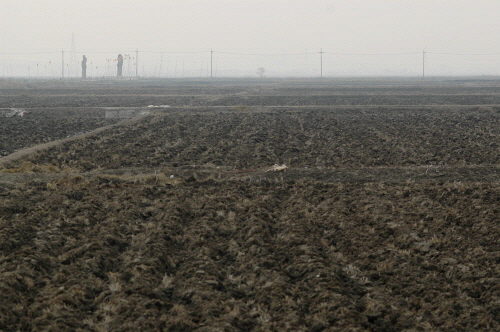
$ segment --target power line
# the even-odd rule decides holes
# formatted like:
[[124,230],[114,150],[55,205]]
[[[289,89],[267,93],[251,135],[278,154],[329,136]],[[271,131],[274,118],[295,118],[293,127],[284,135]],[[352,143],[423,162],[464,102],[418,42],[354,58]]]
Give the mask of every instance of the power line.
[[[382,53],[357,53],[329,52],[325,51],[321,48],[319,52],[310,52],[307,51],[296,53],[286,51],[277,53],[254,53],[222,51],[217,51],[213,49],[198,51],[141,51],[141,61],[142,69],[141,76],[147,77],[148,73],[148,64],[152,58],[161,54],[162,63],[164,54],[171,58],[175,58],[175,68],[177,68],[177,59],[182,62],[184,68],[185,60],[193,62],[191,76],[196,72],[203,73],[203,68],[206,67],[206,73],[207,77],[214,77],[217,71],[217,61],[224,61],[228,63],[223,70],[224,75],[244,72],[250,70],[243,67],[251,68],[249,67],[256,64],[257,61],[262,61],[269,62],[269,65],[276,66],[274,69],[277,73],[281,71],[289,73],[298,73],[298,75],[317,75],[318,70],[316,57],[319,53],[320,57],[320,77],[323,77],[324,72],[323,60],[328,60],[326,64],[326,70],[332,72],[331,65],[333,58],[336,63],[336,74],[346,72],[340,64],[346,60],[341,57],[352,57],[353,61],[364,63],[365,59],[356,58],[357,56],[362,57],[373,58],[366,61],[368,66],[368,61],[385,61],[391,68],[384,72],[391,72],[393,65],[393,58],[389,59],[376,58],[379,57],[394,57],[401,56],[397,60],[408,61],[402,57],[409,55],[414,56],[411,67],[401,70],[405,73],[414,73],[419,76],[417,68],[421,66],[421,75],[423,79],[427,74],[428,68],[430,68],[431,75],[437,70],[441,70],[441,67],[449,71],[446,66],[452,67],[454,61],[469,62],[478,60],[482,63],[490,62],[494,61],[496,67],[497,61],[486,58],[480,58],[489,56],[496,57],[500,55],[500,52],[481,53],[430,52],[423,50],[418,52]],[[9,62],[9,57],[14,58],[17,63],[13,65],[17,73],[23,72],[26,68],[22,69],[23,63],[36,63],[37,67],[41,59],[48,59],[53,78],[55,73],[52,67],[52,63],[61,63],[60,71],[55,72],[63,78],[75,76],[77,72],[73,72],[67,65],[74,65],[77,60],[74,54],[93,54],[95,59],[99,58],[98,54],[106,54],[108,58],[110,54],[117,54],[119,53],[131,55],[135,53],[135,78],[139,77],[139,49],[118,52],[116,51],[101,51],[97,50],[86,52],[76,52],[76,44],[74,35],[72,35],[72,41],[71,50],[68,57],[65,50],[59,51],[13,52],[0,52],[0,56],[5,67],[5,61]],[[464,58],[455,60],[443,65],[443,60],[456,56],[463,56],[476,57],[478,58],[467,60]],[[239,61],[237,65],[237,69],[230,67],[233,60]],[[55,55],[59,53],[60,60],[56,60],[51,55]],[[202,63],[197,65],[202,69],[195,69],[195,63]],[[12,61],[10,61],[10,71],[12,77]],[[108,68],[110,65],[110,59],[106,59]],[[400,62],[394,64],[402,68]],[[177,69],[175,69],[174,77],[177,77]],[[31,76],[30,66],[27,73]],[[133,68],[129,74],[133,76]],[[372,69],[364,68],[368,72]],[[287,57],[290,56],[290,64]],[[37,56],[44,54],[48,56]],[[167,76],[168,74],[168,63],[167,65]],[[301,55],[305,59],[300,59]],[[220,55],[219,59],[216,55]],[[45,72],[47,75],[47,67]],[[323,59],[325,55],[327,58]]]
[[215,52],[214,50],[214,53],[225,54],[234,55],[253,56],[291,56],[298,55],[296,56],[304,55],[308,55],[317,54],[316,52],[296,53],[244,53],[224,52]]
[[429,54],[443,55],[447,55],[464,56],[485,56],[496,55],[500,55],[500,51],[499,53],[451,53],[433,52],[425,52]]
[[348,53],[328,52],[323,52],[326,54],[340,55],[355,56],[389,56],[408,55],[419,54],[422,52],[417,52],[397,53]]
[[[168,52],[162,51],[141,51],[141,53],[156,54],[166,53],[167,54],[195,54],[214,53],[234,55],[263,56],[291,56],[310,55],[318,53],[316,52],[290,53],[246,53],[234,52],[216,51],[210,50],[212,51],[172,51]],[[323,54],[355,56],[389,56],[408,55],[421,54],[421,52],[384,53],[354,53],[332,52],[328,52],[324,51]],[[426,52],[427,54],[444,55],[471,56],[481,56],[500,55],[500,52],[484,53],[461,53],[439,52]],[[39,51],[35,52],[0,52],[0,55],[19,55],[42,54],[53,54],[61,52],[59,51]],[[116,51],[89,51],[85,52],[75,52],[81,54],[103,54],[116,53]],[[120,51],[123,53],[134,53],[136,50],[130,50],[128,51]]]
[[[83,54],[115,54],[119,52],[113,51],[89,51],[87,52],[78,52],[76,53]],[[130,53],[134,53],[135,51],[136,50],[131,51],[132,50],[127,51],[119,51],[124,54]]]
[[159,51],[141,51],[141,53],[157,54],[161,54],[165,53],[170,54],[198,54],[209,53],[212,51],[173,51],[169,52]]
[[0,52],[0,54],[7,55],[23,55],[40,54],[51,54],[60,53],[60,51],[48,51],[46,52]]

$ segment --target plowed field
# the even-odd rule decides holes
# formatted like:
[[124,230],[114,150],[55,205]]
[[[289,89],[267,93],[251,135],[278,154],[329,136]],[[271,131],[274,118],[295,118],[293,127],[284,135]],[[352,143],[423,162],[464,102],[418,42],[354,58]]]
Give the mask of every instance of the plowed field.
[[[500,82],[496,80],[357,80],[262,80],[75,82],[1,83],[0,107],[26,108],[30,113],[18,118],[0,117],[1,158],[0,163],[0,331],[479,331],[500,330]],[[150,113],[130,120],[104,118],[105,107],[142,107]],[[287,164],[286,172],[271,172],[273,164]],[[146,108],[150,105],[171,105],[163,108]]]

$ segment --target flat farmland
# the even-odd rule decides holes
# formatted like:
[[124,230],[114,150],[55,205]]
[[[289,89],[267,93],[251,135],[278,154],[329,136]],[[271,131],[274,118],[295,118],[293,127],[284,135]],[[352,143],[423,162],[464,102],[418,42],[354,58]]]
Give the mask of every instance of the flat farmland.
[[[500,80],[492,79],[370,79],[154,80],[75,82],[0,81],[0,331],[140,331],[463,331],[500,329]],[[29,111],[22,117],[5,117],[12,107]],[[111,111],[131,115],[127,119],[108,116]],[[275,164],[288,166],[284,173],[271,170]]]

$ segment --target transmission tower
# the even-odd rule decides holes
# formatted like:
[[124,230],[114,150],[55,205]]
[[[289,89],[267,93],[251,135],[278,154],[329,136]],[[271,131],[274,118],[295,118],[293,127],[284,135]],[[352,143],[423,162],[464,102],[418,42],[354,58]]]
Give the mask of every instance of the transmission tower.
[[76,52],[75,37],[74,33],[72,33],[72,37],[71,48],[69,66],[68,76],[72,76],[77,77],[78,75],[78,62]]

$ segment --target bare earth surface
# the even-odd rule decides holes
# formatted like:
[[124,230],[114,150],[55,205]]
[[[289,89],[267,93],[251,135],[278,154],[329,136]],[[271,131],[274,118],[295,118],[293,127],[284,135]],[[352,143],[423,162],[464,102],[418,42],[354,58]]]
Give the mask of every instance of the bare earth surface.
[[[369,79],[346,80],[198,80],[63,82],[0,81],[0,260],[0,331],[465,331],[499,331],[500,327],[500,79],[454,79],[439,80]],[[110,106],[115,110],[144,109],[150,113],[129,119],[106,118]],[[11,107],[30,111],[23,117],[4,117]],[[275,163],[289,166],[285,172],[268,171]],[[147,105],[170,105],[150,109]]]

